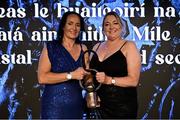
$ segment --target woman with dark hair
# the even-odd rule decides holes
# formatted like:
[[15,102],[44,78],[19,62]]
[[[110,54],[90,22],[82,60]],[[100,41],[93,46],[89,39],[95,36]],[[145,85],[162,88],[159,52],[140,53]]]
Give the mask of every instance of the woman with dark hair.
[[98,56],[92,56],[92,58],[90,64],[90,68],[95,69],[99,72],[96,73],[96,79],[99,83],[103,84],[97,92],[101,100],[100,105],[99,111],[101,115],[102,118],[121,119],[135,119],[137,116],[137,94],[136,87],[138,84],[140,73],[141,64],[141,60],[139,52],[135,44],[131,41],[129,41],[122,39],[121,35],[123,31],[122,32],[123,23],[119,17],[115,12],[110,12],[105,15],[103,22],[103,31],[107,37],[107,41],[100,43],[96,44],[92,50],[96,51]]
[[41,101],[41,119],[63,119],[76,118],[81,119],[83,115],[84,104],[85,106],[84,100],[82,96],[82,91],[79,85],[79,80],[81,80],[86,73],[82,67],[82,58],[83,52],[87,49],[85,45],[80,44],[79,35],[80,31],[84,30],[83,20],[80,15],[74,12],[66,12],[62,17],[57,38],[57,40],[47,43],[44,47],[39,61],[38,72],[38,79],[39,83],[45,85],[44,90]]

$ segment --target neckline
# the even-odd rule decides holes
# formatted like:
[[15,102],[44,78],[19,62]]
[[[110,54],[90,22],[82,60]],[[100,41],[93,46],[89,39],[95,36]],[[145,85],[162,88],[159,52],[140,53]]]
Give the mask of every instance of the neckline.
[[[128,41],[125,41],[117,51],[116,51],[106,58],[104,60],[100,61],[98,54],[97,55],[98,60],[101,64],[102,63],[113,56],[115,54],[119,51],[122,55],[126,58],[122,52],[121,49],[126,43]],[[96,53],[98,49],[101,44],[102,43],[100,43],[97,48],[96,51]]]
[[[100,60],[98,55],[97,54],[97,58],[100,63],[102,63],[109,59],[114,55],[119,52],[122,53],[119,49],[105,59],[101,61]],[[124,56],[124,55],[123,54],[123,56]]]
[[71,59],[75,62],[79,61],[80,57],[81,57],[82,49],[81,49],[79,54],[77,58],[77,60],[73,58],[73,57],[65,47],[61,44],[62,48],[66,51]]

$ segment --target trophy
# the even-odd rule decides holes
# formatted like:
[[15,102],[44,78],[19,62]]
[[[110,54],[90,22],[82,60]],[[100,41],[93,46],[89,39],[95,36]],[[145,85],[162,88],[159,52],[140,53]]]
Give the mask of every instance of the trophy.
[[[86,50],[83,55],[83,67],[85,70],[86,71],[89,73],[85,75],[83,79],[84,80],[79,81],[81,88],[85,90],[86,91],[86,95],[87,107],[89,108],[93,108],[100,107],[100,99],[97,95],[96,92],[101,86],[101,84],[97,82],[96,77],[97,70],[93,69],[90,69],[90,68],[86,66],[85,59],[85,55],[87,52],[89,57],[90,53],[90,52],[94,54],[95,55],[97,55],[96,52],[95,52],[92,50]],[[88,62],[89,64],[89,60],[88,58]]]

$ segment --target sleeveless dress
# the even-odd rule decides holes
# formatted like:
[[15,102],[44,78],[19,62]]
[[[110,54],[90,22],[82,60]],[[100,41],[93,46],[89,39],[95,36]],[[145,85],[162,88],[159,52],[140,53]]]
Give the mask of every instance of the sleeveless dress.
[[[44,90],[42,97],[41,108],[41,118],[44,119],[46,118],[51,119],[69,119],[71,118],[82,119],[84,106],[84,100],[82,96],[82,90],[79,84],[79,80],[69,80],[64,82],[56,84],[46,84]],[[51,63],[51,72],[58,73],[68,72],[73,71],[79,67],[82,66],[82,57],[83,51],[81,46],[81,52],[79,57],[77,61],[74,60],[70,54],[59,42],[55,41],[52,42],[48,43],[47,44],[48,56]]]
[[[102,118],[112,118],[117,119],[115,118],[124,119],[128,119],[132,118],[132,119],[137,117],[137,94],[136,87],[122,87],[111,85],[102,84],[102,85],[100,88],[97,92],[101,100],[100,105],[99,111],[101,115]],[[103,61],[101,62],[98,57],[94,55],[91,60],[90,64],[90,68],[95,69],[100,72],[105,72],[106,75],[113,77],[123,77],[128,75],[126,58],[121,51],[121,48],[125,45],[126,41],[121,47],[120,49]],[[99,45],[97,49],[99,48],[100,44]]]

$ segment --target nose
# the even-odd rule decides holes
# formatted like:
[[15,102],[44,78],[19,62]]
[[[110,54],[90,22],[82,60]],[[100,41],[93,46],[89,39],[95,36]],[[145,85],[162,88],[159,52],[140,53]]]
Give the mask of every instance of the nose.
[[73,25],[73,30],[77,30],[77,26],[75,25]]
[[113,25],[111,23],[110,25],[110,29],[113,29]]

